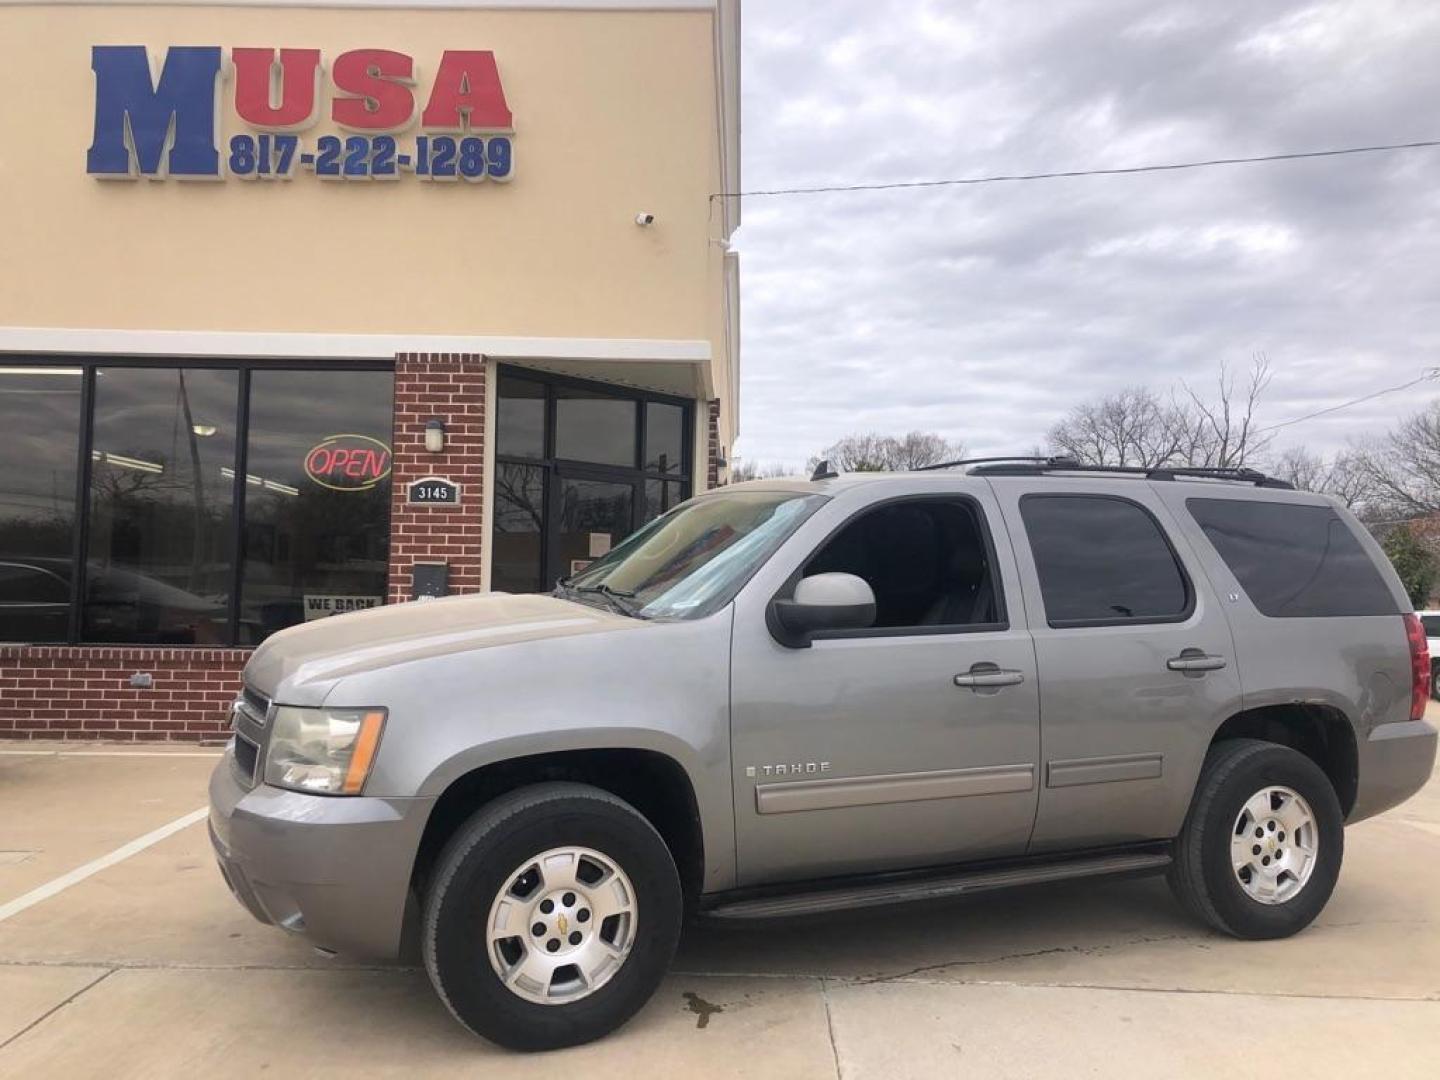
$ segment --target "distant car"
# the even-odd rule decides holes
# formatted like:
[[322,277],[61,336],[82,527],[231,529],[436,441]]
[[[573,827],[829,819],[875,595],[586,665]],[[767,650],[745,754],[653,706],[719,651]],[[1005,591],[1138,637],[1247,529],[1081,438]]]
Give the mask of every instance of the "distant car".
[[1440,700],[1440,610],[1425,610],[1418,613],[1429,645],[1430,665],[1430,694],[1433,699]]

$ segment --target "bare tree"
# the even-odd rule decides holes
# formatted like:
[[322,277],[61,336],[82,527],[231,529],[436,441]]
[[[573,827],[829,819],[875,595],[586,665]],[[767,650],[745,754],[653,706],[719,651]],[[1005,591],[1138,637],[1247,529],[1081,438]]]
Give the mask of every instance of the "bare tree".
[[1183,383],[1184,397],[1173,394],[1167,400],[1148,387],[1134,386],[1098,400],[1079,404],[1049,431],[1048,440],[1053,451],[1071,456],[1084,464],[1154,468],[1163,466],[1238,467],[1255,458],[1269,441],[1255,425],[1255,411],[1271,379],[1268,363],[1263,356],[1256,356],[1245,386],[1237,392],[1236,380],[1225,364],[1221,365],[1214,399],[1206,398]]
[[828,461],[839,472],[900,471],[920,468],[963,457],[965,452],[963,443],[949,440],[937,433],[912,431],[902,436],[889,436],[872,433],[846,436],[811,458],[806,467],[812,469],[822,460]]
[[1071,456],[1085,465],[1154,467],[1174,463],[1186,448],[1189,433],[1183,411],[1174,402],[1166,403],[1149,388],[1137,385],[1098,400],[1077,405],[1047,435],[1053,452]]
[[1312,452],[1302,445],[1288,448],[1270,461],[1264,471],[1290,483],[1298,489],[1335,496],[1348,508],[1361,512],[1367,511],[1372,500],[1373,489],[1361,455],[1354,451],[1342,451],[1328,459]]
[[1361,447],[1357,455],[1359,466],[1372,488],[1371,493],[1378,510],[1397,517],[1409,517],[1440,512],[1440,401],[1436,401],[1425,410],[1402,420],[1396,428]]
[[751,480],[793,476],[797,471],[783,464],[746,461],[738,461],[730,468],[729,483],[738,483]]
[[1262,451],[1269,441],[1255,426],[1255,411],[1273,376],[1265,354],[1254,354],[1246,386],[1237,395],[1234,375],[1223,360],[1220,364],[1217,399],[1210,402],[1188,386],[1184,387],[1189,400],[1187,425],[1194,435],[1186,464],[1220,468],[1237,468],[1245,465]]
[[890,440],[891,468],[898,471],[917,469],[947,461],[962,458],[966,452],[963,443],[948,440],[936,433],[912,431],[896,439]]

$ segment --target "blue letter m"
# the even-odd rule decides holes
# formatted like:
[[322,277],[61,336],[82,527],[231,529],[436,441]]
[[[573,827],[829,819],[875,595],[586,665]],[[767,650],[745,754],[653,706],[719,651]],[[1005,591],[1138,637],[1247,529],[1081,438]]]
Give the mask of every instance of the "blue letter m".
[[[219,156],[216,144],[216,87],[221,68],[221,49],[217,46],[169,48],[158,84],[154,86],[145,46],[92,46],[92,68],[97,79],[93,142],[87,154],[87,170],[91,175],[127,177],[138,173],[149,176],[214,177],[219,175]],[[168,146],[168,168],[162,170],[162,158]]]

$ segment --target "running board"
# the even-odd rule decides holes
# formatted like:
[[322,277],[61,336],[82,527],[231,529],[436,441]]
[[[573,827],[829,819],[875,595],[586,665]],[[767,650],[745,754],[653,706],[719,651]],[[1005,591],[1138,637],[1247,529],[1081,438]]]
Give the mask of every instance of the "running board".
[[1163,870],[1172,862],[1170,854],[1162,852],[1131,852],[993,869],[979,869],[901,881],[889,880],[725,902],[702,912],[705,916],[718,919],[745,920],[807,915],[953,897],[1002,888],[1098,876]]

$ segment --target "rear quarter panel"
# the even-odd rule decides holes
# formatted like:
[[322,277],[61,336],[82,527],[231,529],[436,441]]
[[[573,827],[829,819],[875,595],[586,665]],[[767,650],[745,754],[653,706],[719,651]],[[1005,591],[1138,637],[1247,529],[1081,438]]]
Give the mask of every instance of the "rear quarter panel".
[[[1296,702],[1333,706],[1344,713],[1354,727],[1357,742],[1362,742],[1377,725],[1408,721],[1410,697],[1409,656],[1401,613],[1411,607],[1387,559],[1367,531],[1343,508],[1325,496],[1228,485],[1213,491],[1196,485],[1155,483],[1178,525],[1193,546],[1216,594],[1221,598],[1234,636],[1245,709]],[[1186,507],[1186,498],[1207,496],[1232,500],[1296,503],[1335,508],[1370,556],[1395,599],[1397,614],[1356,617],[1273,618],[1260,613]]]

